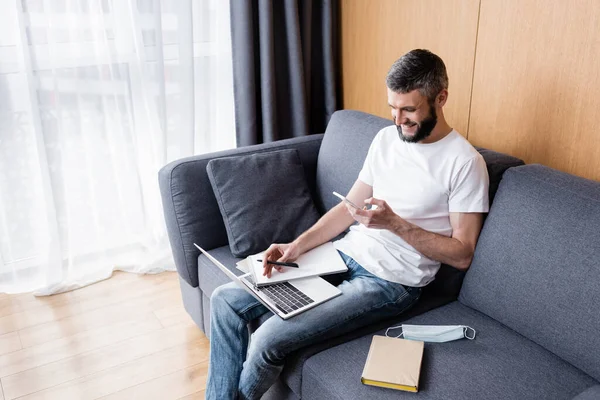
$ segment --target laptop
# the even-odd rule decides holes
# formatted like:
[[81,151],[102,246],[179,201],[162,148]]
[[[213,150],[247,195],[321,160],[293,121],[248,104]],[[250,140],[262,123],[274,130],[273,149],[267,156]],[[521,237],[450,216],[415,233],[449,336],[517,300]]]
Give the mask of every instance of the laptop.
[[195,243],[194,246],[200,250],[204,255],[233,281],[253,296],[275,314],[285,320],[290,318],[314,307],[341,294],[339,289],[322,278],[317,276],[295,279],[291,281],[276,283],[268,286],[256,287],[251,272],[238,277],[215,258]]

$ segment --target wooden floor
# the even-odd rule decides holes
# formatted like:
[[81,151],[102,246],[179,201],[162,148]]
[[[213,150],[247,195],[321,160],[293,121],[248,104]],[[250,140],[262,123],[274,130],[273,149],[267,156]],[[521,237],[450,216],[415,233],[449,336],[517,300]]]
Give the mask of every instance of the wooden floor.
[[48,297],[35,297],[30,294],[14,295],[0,294],[0,400],[77,399],[137,399],[184,400],[203,399],[207,373],[209,348],[208,340],[194,324],[183,308],[176,273],[169,272],[156,275],[139,275],[117,272],[110,279],[75,291]]

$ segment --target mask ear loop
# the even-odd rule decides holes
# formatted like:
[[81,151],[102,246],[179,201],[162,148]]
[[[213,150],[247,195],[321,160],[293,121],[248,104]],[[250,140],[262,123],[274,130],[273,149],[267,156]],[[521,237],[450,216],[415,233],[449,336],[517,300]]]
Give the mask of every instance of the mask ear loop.
[[[398,326],[392,327],[390,327],[386,329],[385,336],[389,337],[388,332],[391,330],[398,329],[402,329],[402,325]],[[403,336],[403,332],[402,332],[397,336],[391,336],[397,338],[401,338]]]
[[[473,328],[466,326],[465,327],[465,332],[464,334],[467,339],[471,340],[475,339],[476,333],[476,332]],[[472,337],[470,337],[468,336],[469,328],[472,332],[473,330],[473,334]]]

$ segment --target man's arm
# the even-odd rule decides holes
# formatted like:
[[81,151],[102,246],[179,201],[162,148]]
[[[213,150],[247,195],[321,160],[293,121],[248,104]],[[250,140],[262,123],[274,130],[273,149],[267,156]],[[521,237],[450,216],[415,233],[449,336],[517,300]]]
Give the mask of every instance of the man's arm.
[[[343,203],[339,203],[324,215],[310,228],[292,242],[287,244],[272,244],[267,250],[263,259],[263,275],[270,277],[271,271],[273,267],[272,264],[267,264],[267,260],[276,261],[292,261],[302,254],[332,239],[344,231],[355,222],[352,216],[347,211]],[[351,201],[358,204],[364,203],[364,201],[372,196],[372,187],[357,179],[346,197]]]
[[421,253],[431,259],[447,264],[464,271],[468,269],[471,263],[483,222],[483,213],[450,213],[450,222],[453,229],[452,237],[447,237],[427,231],[415,225],[408,222],[397,215],[393,211],[385,201],[377,199],[370,199],[366,201],[379,207],[375,210],[356,210],[348,208],[356,220],[368,227],[379,229],[388,229],[399,236]]

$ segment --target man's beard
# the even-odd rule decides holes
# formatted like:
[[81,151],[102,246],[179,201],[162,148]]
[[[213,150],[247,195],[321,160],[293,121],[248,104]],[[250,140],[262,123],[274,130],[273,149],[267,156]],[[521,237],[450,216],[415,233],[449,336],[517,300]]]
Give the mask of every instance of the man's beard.
[[407,136],[403,134],[401,125],[396,125],[400,139],[406,142],[411,143],[416,143],[421,141],[428,137],[437,124],[437,115],[434,107],[430,105],[430,115],[422,121],[413,136]]

